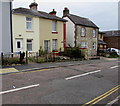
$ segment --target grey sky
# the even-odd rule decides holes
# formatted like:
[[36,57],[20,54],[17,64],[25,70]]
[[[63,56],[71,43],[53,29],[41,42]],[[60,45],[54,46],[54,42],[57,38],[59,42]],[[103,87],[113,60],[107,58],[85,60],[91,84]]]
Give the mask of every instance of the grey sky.
[[[106,2],[101,2],[98,0],[99,2],[96,1],[88,2],[85,0],[83,1],[85,2],[81,2],[84,0],[73,0],[75,1],[71,0],[55,0],[57,1],[51,0],[36,0],[36,1],[38,4],[38,10],[47,12],[49,13],[54,8],[57,12],[57,16],[63,17],[62,16],[62,12],[64,8],[64,7],[68,7],[70,11],[70,13],[75,14],[79,16],[85,17],[90,19],[91,20],[99,27],[101,31],[112,30],[117,30],[118,28],[118,3],[117,1],[119,0],[109,0]],[[23,1],[25,0],[14,0],[13,4],[13,8],[23,7],[25,8],[29,8],[29,5],[32,1],[33,3],[33,0],[29,0],[25,2]]]

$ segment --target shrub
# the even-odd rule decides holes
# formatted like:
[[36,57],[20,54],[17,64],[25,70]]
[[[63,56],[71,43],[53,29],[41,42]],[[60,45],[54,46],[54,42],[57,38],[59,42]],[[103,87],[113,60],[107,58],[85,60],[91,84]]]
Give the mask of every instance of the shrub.
[[109,58],[118,58],[120,56],[115,52],[110,52],[110,54]]
[[20,61],[18,57],[15,57],[11,58],[3,58],[2,65],[10,65],[15,64],[19,64]]
[[71,58],[81,58],[81,50],[77,47],[75,48],[67,48],[67,49],[63,55],[67,56]]

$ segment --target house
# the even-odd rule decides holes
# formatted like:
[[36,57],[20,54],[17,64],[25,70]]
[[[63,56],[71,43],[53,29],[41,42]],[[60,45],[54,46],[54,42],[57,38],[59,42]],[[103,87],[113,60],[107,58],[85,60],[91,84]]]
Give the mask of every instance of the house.
[[5,54],[11,53],[13,51],[12,46],[13,48],[12,43],[12,17],[11,13],[12,7],[12,0],[4,0],[6,1],[3,0],[1,1],[0,2],[0,15],[1,13],[0,20],[0,24],[1,22],[0,27],[0,53],[3,52]]
[[24,8],[19,8],[13,9],[13,34],[14,52],[25,51],[27,50],[29,52],[38,52],[40,48],[41,49],[44,51],[48,52],[57,51],[63,51],[65,47],[64,39],[66,35],[66,27],[65,29],[66,24],[66,20],[56,16],[56,12],[53,8],[53,11],[49,13],[44,12],[42,11],[38,11],[37,8],[38,4],[35,2],[34,2],[29,5],[30,9]]
[[68,8],[64,8],[63,13],[63,19],[69,20],[68,21],[66,25],[67,30],[65,31],[67,31],[66,40],[66,46],[69,47],[80,47],[80,49],[84,49],[87,50],[87,54],[88,56],[92,56],[97,55],[97,40],[98,32],[99,28],[90,20],[87,18],[82,17],[72,14],[71,15]]
[[120,30],[114,30],[110,31],[104,31],[105,35],[104,36],[104,40],[107,44],[107,48],[113,48],[120,49]]
[[98,51],[102,50],[101,51],[107,50],[106,49],[106,42],[103,41],[104,35],[106,33],[100,32],[98,34]]

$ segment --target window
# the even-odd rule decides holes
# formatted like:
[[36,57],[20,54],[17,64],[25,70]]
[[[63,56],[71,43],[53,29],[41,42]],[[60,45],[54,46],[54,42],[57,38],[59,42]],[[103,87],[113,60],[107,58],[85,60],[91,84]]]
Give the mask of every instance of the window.
[[96,49],[96,43],[93,43],[93,49]]
[[52,49],[53,51],[57,50],[57,39],[53,39],[52,42]]
[[93,30],[93,37],[96,37],[96,30]]
[[57,32],[57,21],[52,21],[52,32]]
[[87,42],[81,42],[81,48],[87,48]]
[[27,40],[27,51],[32,51],[32,40]]
[[17,41],[17,48],[21,48],[20,41]]
[[85,28],[82,28],[81,36],[85,36]]
[[50,40],[45,40],[44,43],[44,49],[46,52],[50,52]]
[[22,47],[22,39],[16,39],[16,48],[20,50]]
[[28,30],[32,30],[32,18],[26,17],[26,29]]

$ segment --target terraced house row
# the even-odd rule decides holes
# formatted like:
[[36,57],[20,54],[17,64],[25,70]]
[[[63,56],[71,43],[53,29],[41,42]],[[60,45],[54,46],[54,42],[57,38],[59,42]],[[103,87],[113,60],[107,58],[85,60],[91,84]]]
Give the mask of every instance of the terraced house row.
[[63,18],[56,16],[57,11],[56,13],[55,9],[54,9],[49,13],[44,12],[37,9],[38,5],[36,2],[34,2],[29,5],[30,8],[17,8],[12,10],[12,42],[13,48],[12,52],[26,51],[31,52],[38,52],[41,48],[43,51],[50,52],[55,51],[60,52],[58,51],[63,51],[68,47],[78,47],[81,49],[86,49],[88,52],[88,56],[92,56],[97,55],[97,51],[98,39],[99,28],[90,20],[87,18],[81,17],[70,13],[69,9],[68,8],[64,8],[63,13]]

